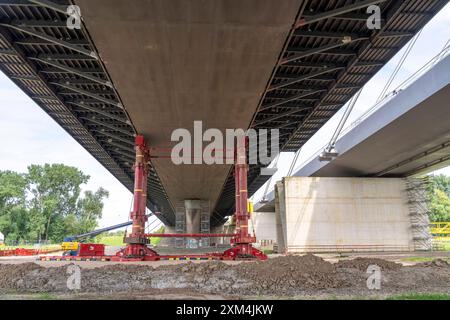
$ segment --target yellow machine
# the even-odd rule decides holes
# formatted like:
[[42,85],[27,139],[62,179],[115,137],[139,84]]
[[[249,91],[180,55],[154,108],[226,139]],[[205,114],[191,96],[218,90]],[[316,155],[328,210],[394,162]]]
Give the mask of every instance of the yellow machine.
[[435,223],[430,223],[430,231],[433,236],[449,237],[450,235],[450,222],[433,222]]
[[249,214],[253,213],[254,209],[253,202],[249,200],[247,204],[247,210]]
[[79,242],[64,242],[61,244],[62,250],[67,251],[78,250],[79,246]]

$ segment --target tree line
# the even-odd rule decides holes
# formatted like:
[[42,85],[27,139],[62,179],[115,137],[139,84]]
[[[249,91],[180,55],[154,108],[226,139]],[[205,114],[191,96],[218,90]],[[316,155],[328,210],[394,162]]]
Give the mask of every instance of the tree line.
[[81,192],[81,186],[89,181],[90,177],[77,168],[59,164],[47,164],[43,165],[33,165],[29,166],[26,173],[21,173],[10,171],[0,171],[0,230],[9,242],[20,241],[36,241],[49,240],[53,242],[61,242],[65,236],[80,234],[95,230],[102,215],[103,202],[109,195],[107,190],[100,188],[94,192],[90,191]]
[[434,176],[430,176],[430,182],[428,186],[428,204],[430,220],[432,222],[450,222],[450,177],[443,175],[438,175]]
[[[0,171],[0,230],[8,241],[34,241],[49,240],[53,242],[61,242],[65,236],[85,233],[95,230],[98,225],[98,221],[102,216],[103,202],[109,195],[108,191],[102,188],[95,191],[86,191],[81,195],[81,186],[89,181],[90,177],[77,168],[59,164],[30,165],[26,173],[19,173],[11,171]],[[450,177],[443,175],[430,176],[430,182],[428,186],[428,202],[430,221],[434,222],[445,221],[450,221]]]

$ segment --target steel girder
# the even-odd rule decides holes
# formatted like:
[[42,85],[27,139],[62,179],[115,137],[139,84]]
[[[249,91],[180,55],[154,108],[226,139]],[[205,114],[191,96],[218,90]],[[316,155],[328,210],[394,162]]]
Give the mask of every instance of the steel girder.
[[[84,26],[80,29],[67,29],[67,7],[73,3],[65,0],[41,1],[35,0],[0,0],[0,69],[101,163],[132,192],[133,180],[134,139],[136,132],[104,65],[95,49]],[[174,224],[174,212],[158,176],[150,166],[148,206],[166,224]]]

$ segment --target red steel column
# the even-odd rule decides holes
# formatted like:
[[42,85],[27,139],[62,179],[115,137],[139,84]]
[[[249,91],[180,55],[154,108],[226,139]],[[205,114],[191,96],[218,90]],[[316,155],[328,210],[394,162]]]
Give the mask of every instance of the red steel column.
[[235,237],[231,240],[234,247],[224,252],[223,259],[255,258],[263,260],[267,259],[267,256],[257,249],[253,248],[252,243],[256,242],[256,238],[248,233],[248,223],[250,217],[248,211],[248,194],[247,183],[248,167],[246,159],[246,147],[247,141],[237,144],[235,162],[235,169],[234,173],[235,181],[235,193],[236,197],[235,202],[235,210],[236,224]]
[[149,150],[146,145],[143,136],[137,136],[135,149],[136,151],[136,161],[134,167],[135,171],[134,196],[133,210],[130,214],[130,217],[133,222],[132,229],[131,238],[141,238],[145,231],[145,223],[147,219],[145,212],[146,211],[147,181],[148,174]]
[[135,173],[134,188],[134,194],[133,209],[130,214],[130,219],[133,221],[131,234],[124,240],[127,245],[128,246],[116,254],[120,259],[127,260],[157,260],[158,256],[157,253],[147,247],[149,241],[145,234],[145,225],[148,219],[146,214],[147,198],[147,183],[149,170],[150,156],[149,149],[143,136],[137,135],[135,139],[136,160],[134,166]]

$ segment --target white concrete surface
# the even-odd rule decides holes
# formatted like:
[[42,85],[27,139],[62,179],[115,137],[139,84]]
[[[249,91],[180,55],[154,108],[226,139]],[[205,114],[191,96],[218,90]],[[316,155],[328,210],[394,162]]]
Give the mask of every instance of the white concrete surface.
[[258,242],[276,242],[277,238],[276,225],[276,221],[275,212],[254,212],[251,214],[251,218],[249,222],[249,229],[252,234],[254,230]]
[[277,240],[280,252],[371,251],[413,251],[414,247],[408,203],[404,180],[393,178],[348,178],[290,177],[277,184],[276,210],[278,227]]

